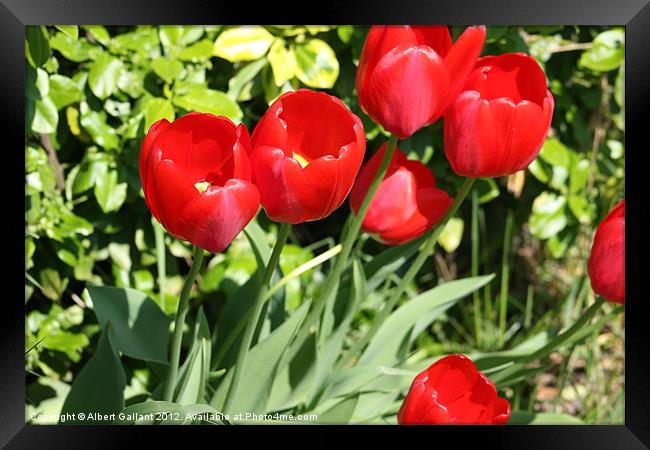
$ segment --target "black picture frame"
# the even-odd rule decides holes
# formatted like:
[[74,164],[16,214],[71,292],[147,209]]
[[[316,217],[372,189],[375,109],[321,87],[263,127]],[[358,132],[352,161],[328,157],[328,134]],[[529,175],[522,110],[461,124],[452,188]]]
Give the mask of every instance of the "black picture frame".
[[[444,445],[438,440],[443,437],[462,444],[471,441],[490,448],[519,448],[626,449],[647,448],[650,444],[650,359],[647,354],[650,327],[646,325],[648,300],[644,295],[644,274],[647,269],[648,229],[645,217],[644,157],[650,150],[647,137],[650,97],[650,0],[547,0],[539,1],[495,0],[449,0],[397,2],[364,0],[342,4],[303,2],[270,3],[266,5],[185,0],[181,2],[134,0],[0,0],[1,86],[4,156],[21,160],[19,148],[24,145],[24,76],[25,66],[24,37],[26,25],[49,24],[91,24],[120,25],[134,24],[271,23],[366,24],[372,23],[526,25],[578,24],[583,25],[624,25],[626,30],[626,180],[627,226],[626,269],[627,287],[625,354],[625,425],[562,426],[454,427],[373,427],[359,426],[326,428],[322,426],[298,427],[299,432],[315,433],[319,443],[340,443],[350,440],[348,433],[362,432],[383,439],[390,436],[417,445]],[[136,435],[144,443],[143,433],[166,440],[168,432],[212,432],[212,427],[149,427],[91,426],[25,426],[25,392],[23,308],[19,294],[4,296],[0,344],[2,363],[0,373],[0,444],[12,448],[113,448],[121,444],[135,442]],[[5,252],[7,286],[13,283],[19,291],[19,239],[8,237]],[[3,200],[16,197],[15,214],[8,213],[18,224],[20,199],[13,193],[20,171],[6,164],[3,180],[6,187]],[[241,432],[243,427],[219,427],[221,433]],[[264,432],[288,431],[285,427],[263,427]],[[213,435],[214,445],[220,445],[221,439]],[[252,438],[257,438],[256,433],[245,433]],[[9,273],[16,271],[15,279]]]

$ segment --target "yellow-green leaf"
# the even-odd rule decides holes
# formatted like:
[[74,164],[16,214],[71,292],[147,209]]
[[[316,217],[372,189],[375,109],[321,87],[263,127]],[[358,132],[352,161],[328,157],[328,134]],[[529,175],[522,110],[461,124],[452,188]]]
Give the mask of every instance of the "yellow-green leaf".
[[271,66],[276,86],[280,87],[287,81],[291,79],[295,76],[296,68],[296,61],[293,50],[292,48],[287,48],[284,39],[277,39],[273,44],[269,50],[268,59]]
[[263,56],[269,49],[274,39],[272,35],[261,26],[242,26],[229,29],[221,33],[216,39],[213,50],[213,55],[220,57],[232,62],[254,60]]
[[312,39],[303,44],[297,44],[294,48],[294,52],[297,66],[296,69],[296,74],[300,81],[309,87],[318,88],[331,88],[335,83],[339,74],[339,64],[335,54],[331,47],[325,42],[319,39]]

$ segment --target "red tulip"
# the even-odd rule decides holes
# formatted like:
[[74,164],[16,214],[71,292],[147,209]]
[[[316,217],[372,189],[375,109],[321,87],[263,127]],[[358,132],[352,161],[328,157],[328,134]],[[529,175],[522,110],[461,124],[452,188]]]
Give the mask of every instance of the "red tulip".
[[274,221],[294,224],[322,219],[339,207],[348,195],[363,161],[365,149],[365,136],[361,121],[337,98],[322,92],[301,89],[283,94],[271,105],[254,130],[252,138],[253,153],[251,157],[254,181],[260,190],[262,204],[268,216]]
[[625,304],[625,203],[622,199],[612,210],[601,223],[596,231],[588,265],[588,271],[593,291],[609,301],[621,304]]
[[398,424],[505,424],[510,416],[510,405],[506,399],[498,397],[494,384],[483,374],[477,370],[474,364],[468,357],[459,354],[444,357],[419,374],[414,380],[397,416]]
[[222,252],[257,213],[260,202],[259,190],[251,181],[251,171],[248,153],[250,148],[249,133],[244,125],[237,126],[227,118],[205,113],[190,113],[172,122],[162,119],[152,125],[142,144],[139,167],[141,180],[147,205],[156,219],[175,237],[186,241],[212,252]]
[[550,126],[555,101],[547,87],[544,72],[533,58],[523,53],[509,53],[498,56],[489,56],[479,59],[462,92],[455,100],[444,115],[444,136],[445,152],[453,170],[459,175],[472,178],[505,176],[526,168],[538,155]]
[[360,106],[373,120],[401,139],[407,138],[421,128],[436,121],[461,90],[482,49],[486,34],[485,27],[468,27],[454,44],[446,26],[372,26],[369,32],[362,51],[356,76],[356,86]]
[[[452,202],[447,193],[436,187],[435,178],[428,168],[419,161],[409,160],[397,147],[386,174],[375,194],[362,224],[362,230],[376,237],[380,242],[389,245],[398,245],[415,239],[441,220]],[[350,197],[350,205],[355,214],[359,210],[368,190],[378,171],[386,150],[385,143],[373,156],[362,169],[352,190]]]

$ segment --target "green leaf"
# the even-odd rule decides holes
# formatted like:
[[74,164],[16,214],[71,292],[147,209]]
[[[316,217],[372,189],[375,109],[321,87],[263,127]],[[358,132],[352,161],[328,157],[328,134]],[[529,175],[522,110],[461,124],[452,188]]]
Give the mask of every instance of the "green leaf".
[[334,52],[327,43],[319,39],[311,39],[303,44],[296,44],[294,50],[296,65],[296,75],[301,82],[310,87],[319,88],[332,88],[337,80],[339,73],[339,64]]
[[207,39],[204,39],[192,45],[181,50],[178,55],[178,59],[182,61],[187,61],[196,62],[204,60],[208,60],[212,55],[213,47],[214,45],[212,41]]
[[65,76],[57,74],[54,74],[49,76],[49,96],[56,107],[59,110],[71,104],[76,103],[82,100],[83,94],[81,90],[73,80]]
[[509,419],[507,423],[509,425],[585,425],[579,418],[565,414],[547,413],[536,413],[525,411],[512,411]]
[[88,337],[82,333],[74,333],[69,331],[57,330],[47,336],[42,344],[44,348],[51,350],[59,351],[67,354],[68,358],[76,362],[79,362],[81,350],[89,344]]
[[594,212],[594,208],[585,197],[576,195],[571,195],[567,197],[567,202],[570,210],[580,223],[587,224],[591,222],[592,213]]
[[425,329],[441,314],[466,296],[490,282],[495,275],[488,275],[447,282],[425,292],[406,302],[392,313],[381,326],[360,358],[358,365],[391,365],[397,362],[408,350],[414,339]]
[[34,394],[30,391],[38,389],[43,389],[53,393],[53,396],[40,400],[37,406],[28,403],[26,405],[25,416],[30,420],[26,420],[29,424],[56,425],[58,421],[57,420],[66,397],[70,389],[69,385],[61,381],[40,377],[35,383],[27,387],[27,394],[30,398],[34,398]]
[[145,120],[144,131],[149,130],[152,124],[161,119],[165,118],[171,122],[175,117],[175,112],[172,103],[167,99],[155,97],[152,97],[147,100],[144,111],[145,115]]
[[79,420],[79,413],[109,415],[121,411],[124,405],[123,391],[125,387],[125,374],[119,356],[111,344],[112,332],[109,324],[101,335],[96,349],[92,357],[74,379],[61,411],[62,415],[69,414],[74,415],[74,419],[68,420],[64,423],[76,423],[91,424],[110,423],[111,419],[98,418],[88,418],[84,420]]
[[276,39],[269,50],[268,59],[272,69],[276,86],[280,87],[287,81],[293,78],[296,72],[296,61],[293,50],[292,48],[287,48],[284,39]]
[[621,28],[616,28],[601,33],[594,39],[592,48],[585,51],[581,56],[578,63],[579,67],[585,67],[597,72],[604,72],[617,69],[623,63],[625,56],[625,31]]
[[103,176],[99,176],[95,181],[94,192],[96,198],[100,206],[105,213],[109,213],[119,210],[126,198],[127,188],[127,183],[124,182],[118,183],[118,171],[114,169],[109,169]]
[[275,38],[261,26],[240,26],[226,30],[219,35],[216,40],[213,49],[213,55],[223,58],[231,62],[246,61],[254,60],[264,56]]
[[551,165],[552,169],[552,177],[549,184],[553,187],[564,192],[566,182],[570,172],[574,155],[572,151],[557,139],[552,138],[546,140],[543,146],[539,156],[542,160]]
[[81,120],[80,118],[80,123],[86,132],[92,137],[94,142],[107,150],[114,150],[118,148],[119,144],[119,138],[115,128],[107,124],[107,115],[105,111],[94,111],[90,109],[85,101],[80,104]]
[[71,61],[79,63],[96,58],[100,51],[97,47],[89,42],[85,39],[74,39],[64,33],[58,32],[50,40],[51,48],[60,52],[63,57]]
[[611,159],[616,160],[620,158],[624,155],[625,151],[623,143],[616,140],[610,139],[605,142],[610,151],[610,155],[609,155]]
[[463,236],[464,222],[461,218],[451,218],[443,229],[438,238],[438,242],[445,250],[448,253],[454,252],[460,244]]
[[39,279],[42,293],[47,297],[55,301],[59,300],[66,288],[68,283],[68,278],[61,278],[59,272],[52,268],[45,268],[39,272]]
[[[239,393],[238,401],[232,413],[248,412],[261,413],[265,412],[270,393],[277,371],[279,362],[293,336],[305,317],[311,303],[309,299],[297,310],[281,325],[277,328],[265,339],[252,348],[249,352],[245,369],[241,379],[242,388]],[[229,370],[210,402],[211,406],[220,409],[224,403],[226,394],[231,384],[233,371]]]
[[108,253],[113,262],[123,269],[127,272],[131,270],[132,262],[129,254],[130,248],[128,243],[123,243],[111,242],[108,246]]
[[118,80],[117,84],[119,89],[128,95],[133,98],[139,98],[142,94],[144,90],[143,79],[143,74],[140,72],[135,72],[131,71],[123,70]]
[[240,69],[234,77],[229,80],[228,96],[234,101],[239,100],[243,89],[247,83],[251,82],[267,63],[267,59],[259,59],[248,64]]
[[338,26],[336,29],[338,37],[342,40],[341,41],[345,43],[349,43],[354,33],[354,27],[350,25],[341,25],[343,26]]
[[550,179],[544,167],[541,162],[537,158],[527,167],[533,176],[543,183],[547,183]]
[[165,81],[170,84],[180,75],[183,70],[183,64],[177,60],[160,57],[161,58],[157,58],[151,62],[151,66],[153,70],[159,77]]
[[25,47],[26,57],[28,61],[34,68],[39,67],[45,63],[49,57],[51,53],[47,30],[44,26],[35,26],[31,25],[26,27],[26,40]]
[[626,64],[622,63],[616,78],[615,85],[614,96],[615,100],[620,107],[624,110],[625,106],[624,104],[625,98],[625,65]]
[[71,38],[76,40],[78,37],[78,26],[74,25],[55,25],[55,28],[59,29],[61,31]]
[[545,141],[539,155],[544,161],[554,166],[560,166],[569,169],[571,162],[571,150],[569,149],[557,139],[551,138]]
[[159,38],[159,34],[155,27],[147,26],[138,26],[134,32],[119,34],[112,38],[109,46],[112,52],[116,53],[127,54],[130,52],[135,52],[137,56],[150,60],[156,57],[160,56],[160,46],[161,42]]
[[351,420],[358,403],[360,394],[356,393],[344,399],[329,409],[318,416],[317,423],[332,424],[348,424]]
[[480,178],[476,180],[476,185],[475,189],[479,190],[478,191],[479,197],[479,204],[483,204],[488,202],[498,197],[500,193],[499,187],[496,182],[493,178]]
[[122,61],[103,51],[91,65],[88,77],[88,82],[91,90],[99,99],[106,99],[117,90],[117,82],[124,68]]
[[200,26],[163,25],[159,27],[159,36],[160,42],[163,46],[165,53],[168,57],[175,57],[179,52],[181,48],[190,44],[198,40],[203,35],[204,27]]
[[529,223],[531,233],[536,237],[540,239],[548,239],[563,230],[568,222],[565,213],[566,197],[548,192],[542,192],[534,201],[532,207],[532,212]]
[[[104,176],[108,169],[108,159],[104,153],[98,153],[89,149],[84,157],[78,170],[74,176],[74,179],[72,183],[72,194],[79,194],[86,191],[94,186],[98,178]],[[68,178],[72,177],[72,173],[69,173]]]
[[46,97],[35,102],[35,111],[31,126],[32,131],[37,133],[50,134],[55,132],[58,124],[58,112],[57,107],[49,97]]
[[577,193],[581,191],[586,185],[588,181],[588,177],[589,173],[590,163],[588,159],[580,159],[577,157],[575,157],[571,165],[570,177],[569,182],[569,193]]
[[107,286],[88,286],[87,289],[94,306],[94,310],[100,325],[106,333],[109,322],[114,332],[111,339],[115,348],[131,358],[166,363],[167,359],[169,330],[169,318],[164,314],[153,300],[143,293],[132,289]]
[[367,275],[368,285],[368,289],[372,291],[378,288],[390,275],[395,273],[404,263],[416,253],[424,241],[424,237],[420,237],[412,241],[398,246],[392,246],[382,252],[376,256],[370,261],[364,264],[364,271]]
[[617,307],[611,312],[605,315],[598,321],[594,323],[589,323],[601,307],[604,300],[598,298],[587,310],[583,312],[575,322],[567,329],[556,336],[542,347],[525,356],[518,362],[498,372],[490,377],[498,386],[501,381],[510,381],[520,373],[526,370],[526,365],[534,360],[545,357],[552,352],[571,345],[600,330],[619,313],[623,310],[622,306]]
[[106,28],[100,25],[91,25],[87,26],[82,26],[82,28],[86,30],[92,37],[106,47],[110,42],[111,38],[109,33]]
[[177,96],[173,98],[173,103],[178,106],[188,111],[194,111],[205,112],[225,116],[234,121],[240,121],[243,116],[243,114],[238,104],[231,99],[228,95],[222,92],[205,88],[196,88],[183,95]]
[[175,395],[176,403],[181,405],[201,403],[205,403],[205,391],[210,369],[211,352],[212,344],[209,326],[202,307],[199,307],[195,323],[193,343],[189,353],[185,361],[179,371],[179,375],[175,391]]

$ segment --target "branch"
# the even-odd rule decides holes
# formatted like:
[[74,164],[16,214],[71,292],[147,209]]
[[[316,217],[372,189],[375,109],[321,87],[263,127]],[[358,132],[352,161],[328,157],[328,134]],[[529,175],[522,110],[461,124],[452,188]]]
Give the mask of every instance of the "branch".
[[59,191],[63,191],[65,188],[65,184],[63,172],[63,168],[59,161],[55,150],[53,144],[49,135],[41,133],[40,138],[41,145],[46,149],[48,156],[49,162],[52,167],[55,180],[56,186]]

